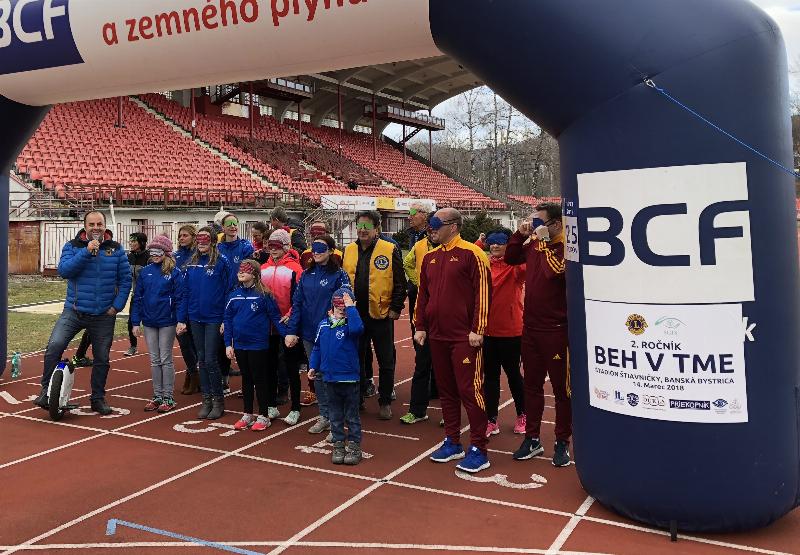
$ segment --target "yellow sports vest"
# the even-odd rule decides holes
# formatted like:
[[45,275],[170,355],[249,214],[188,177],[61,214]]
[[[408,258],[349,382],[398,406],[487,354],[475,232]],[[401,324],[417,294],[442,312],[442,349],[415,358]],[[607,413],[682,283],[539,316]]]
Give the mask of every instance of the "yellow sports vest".
[[[388,315],[393,289],[393,258],[394,244],[379,238],[373,250],[370,262],[369,283],[369,315],[375,319],[385,319]],[[343,268],[348,274],[355,290],[355,275],[359,254],[359,246],[355,242],[348,245],[345,249],[343,261]]]
[[427,238],[423,238],[416,243],[413,248],[415,254],[416,274],[418,282],[421,274],[422,264],[425,254],[432,250],[436,250],[440,246],[433,247]]

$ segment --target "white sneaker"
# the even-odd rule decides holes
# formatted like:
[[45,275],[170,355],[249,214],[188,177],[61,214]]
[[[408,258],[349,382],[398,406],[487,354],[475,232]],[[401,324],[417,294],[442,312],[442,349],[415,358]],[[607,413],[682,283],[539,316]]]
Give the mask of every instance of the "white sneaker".
[[307,431],[312,434],[317,434],[325,432],[330,430],[330,423],[327,419],[320,417],[320,419]]
[[329,432],[326,438],[326,442],[329,443],[334,443],[333,438],[332,432]]
[[287,425],[293,426],[297,424],[299,420],[300,416],[300,411],[290,411],[287,415],[283,420]]
[[268,417],[271,419],[275,419],[280,418],[280,414],[277,408],[278,407],[268,407]]

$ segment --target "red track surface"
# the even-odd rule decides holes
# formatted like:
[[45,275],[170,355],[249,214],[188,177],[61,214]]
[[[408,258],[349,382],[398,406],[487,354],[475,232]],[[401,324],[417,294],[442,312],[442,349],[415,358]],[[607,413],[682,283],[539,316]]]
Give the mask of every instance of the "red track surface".
[[[332,466],[325,446],[313,446],[325,437],[309,435],[306,430],[317,414],[315,407],[303,408],[301,423],[292,429],[277,420],[266,433],[229,432],[240,413],[242,401],[229,396],[226,416],[211,425],[195,421],[200,396],[178,396],[179,408],[162,416],[141,410],[151,393],[148,355],[122,358],[127,340],[114,342],[107,400],[120,411],[105,419],[95,414],[68,415],[59,423],[51,423],[43,410],[31,406],[27,399],[39,391],[41,354],[24,359],[22,379],[0,381],[0,549],[1,553],[160,554],[219,553],[223,551],[121,526],[112,537],[105,534],[108,519],[117,519],[256,552],[371,554],[387,551],[412,553],[463,552],[669,554],[800,553],[800,512],[796,511],[769,528],[747,534],[687,537],[670,544],[667,534],[618,517],[589,499],[577,480],[574,466],[556,470],[545,457],[517,463],[510,458],[521,437],[511,434],[514,413],[504,390],[500,415],[501,433],[490,441],[492,467],[478,476],[485,482],[470,481],[454,473],[454,463],[442,465],[430,462],[426,456],[441,442],[440,410],[430,409],[431,420],[406,427],[397,420],[406,411],[414,360],[406,320],[397,324],[398,350],[397,395],[392,422],[377,421],[377,401],[371,398],[362,417],[364,450],[374,456],[355,467]],[[546,408],[543,444],[552,456],[554,410]],[[80,369],[75,394],[87,406],[89,369]],[[184,367],[176,349],[178,369]]]

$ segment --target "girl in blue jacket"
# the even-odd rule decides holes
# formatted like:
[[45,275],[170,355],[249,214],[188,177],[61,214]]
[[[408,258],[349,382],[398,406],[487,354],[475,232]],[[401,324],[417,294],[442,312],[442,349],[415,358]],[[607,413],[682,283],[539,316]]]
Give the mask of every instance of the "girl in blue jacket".
[[[281,320],[282,316],[273,296],[265,289],[260,280],[260,266],[256,260],[246,259],[241,262],[238,271],[238,287],[229,295],[225,311],[224,328],[224,340],[227,358],[231,360],[236,357],[242,377],[242,387],[244,406],[244,414],[234,426],[237,431],[250,427],[254,431],[265,431],[271,424],[268,413],[268,357],[270,322],[275,325],[280,335],[286,335],[287,329]],[[254,391],[258,401],[260,412],[258,417],[254,417]]]
[[223,384],[217,357],[221,341],[220,331],[223,320],[226,300],[231,287],[230,268],[227,258],[218,252],[216,235],[211,227],[202,227],[196,235],[196,250],[186,266],[183,284],[183,292],[179,307],[177,333],[182,334],[190,326],[197,354],[203,403],[198,415],[200,419],[218,419],[224,414]]
[[[333,307],[328,317],[319,323],[317,335],[309,363],[309,374],[312,379],[323,378],[328,398],[328,405],[331,428],[334,444],[332,459],[333,464],[357,465],[361,460],[361,427],[359,409],[361,401],[360,378],[359,338],[363,334],[364,326],[354,302],[352,289],[342,287],[333,294],[332,303]],[[345,448],[345,421],[348,429],[347,444]]]
[[[197,368],[197,355],[190,329],[188,327],[185,332],[177,337],[181,353],[186,369],[181,394],[190,395],[199,392],[199,376]],[[175,265],[183,276],[187,264],[190,260],[195,249],[195,237],[198,230],[193,224],[187,224],[180,227],[178,231],[178,249],[174,251]]]
[[154,394],[145,407],[145,411],[167,412],[175,408],[174,393],[175,372],[173,360],[173,345],[175,340],[177,319],[176,315],[182,292],[182,274],[175,266],[175,261],[172,255],[173,246],[171,240],[165,235],[158,235],[147,246],[151,262],[139,272],[131,306],[132,333],[137,337],[142,334],[142,325],[150,356]]
[[[350,286],[349,276],[341,267],[339,261],[332,255],[336,247],[334,239],[329,234],[316,237],[311,245],[312,259],[307,269],[303,273],[293,296],[291,316],[287,324],[289,334],[286,338],[286,347],[293,347],[301,338],[305,349],[306,356],[310,358],[320,320],[325,318],[330,307],[333,293],[341,288]],[[325,384],[322,380],[309,380],[309,387],[314,389],[310,396],[315,394],[321,418],[309,429],[309,433],[321,433],[330,430],[329,414]],[[313,399],[305,400],[303,404],[313,404]]]

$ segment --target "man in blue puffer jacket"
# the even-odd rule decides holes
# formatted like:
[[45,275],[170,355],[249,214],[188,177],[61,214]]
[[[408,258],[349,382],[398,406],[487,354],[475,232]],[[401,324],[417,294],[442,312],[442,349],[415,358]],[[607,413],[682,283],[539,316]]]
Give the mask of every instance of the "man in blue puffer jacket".
[[94,357],[91,378],[91,409],[105,416],[112,412],[105,400],[105,387],[109,369],[109,355],[114,333],[116,314],[125,308],[132,284],[131,271],[124,248],[112,239],[111,231],[106,230],[104,214],[93,210],[84,216],[84,229],[71,241],[64,245],[58,265],[58,272],[61,277],[68,280],[67,295],[64,309],[53,329],[45,353],[41,393],[33,403],[43,408],[48,408],[47,389],[52,373],[69,343],[81,330],[87,329],[91,337]]

